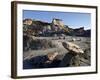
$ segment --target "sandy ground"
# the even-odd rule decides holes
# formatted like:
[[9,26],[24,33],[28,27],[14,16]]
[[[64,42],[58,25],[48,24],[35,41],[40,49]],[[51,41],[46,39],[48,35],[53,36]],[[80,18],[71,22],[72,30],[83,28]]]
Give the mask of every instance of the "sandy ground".
[[[56,43],[58,41],[66,41],[74,43],[78,45],[83,49],[85,53],[84,54],[79,56],[80,60],[80,65],[78,66],[90,66],[91,64],[91,59],[90,61],[91,57],[90,46],[91,48],[90,44],[92,43],[90,43],[91,39],[88,37],[78,37],[66,36],[65,39],[59,39],[59,37],[36,37],[39,39],[43,39],[50,40],[53,42],[51,43]],[[68,53],[68,50],[66,49],[61,45],[60,47],[51,48],[42,50],[29,50],[24,52],[23,55],[23,59],[24,65],[23,63],[23,68],[28,69],[34,68],[32,67],[33,65],[28,64],[31,63],[28,61],[32,58],[33,58],[37,56],[40,56],[45,55],[49,52],[57,51],[61,57],[58,56],[58,57],[61,61],[62,59],[65,55],[66,54]],[[73,41],[72,40],[73,38],[77,40]],[[29,66],[27,65],[31,65]],[[24,67],[25,66],[27,67]]]

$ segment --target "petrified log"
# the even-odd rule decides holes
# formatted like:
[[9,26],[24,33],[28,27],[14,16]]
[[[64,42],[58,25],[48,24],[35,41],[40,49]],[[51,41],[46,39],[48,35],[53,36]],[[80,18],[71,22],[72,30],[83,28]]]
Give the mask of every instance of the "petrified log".
[[79,55],[85,52],[77,45],[73,43],[69,42],[62,42],[62,44],[64,47],[66,49],[70,52],[66,54],[60,64],[61,67],[72,66],[79,66],[80,65],[80,61],[79,57],[80,59]]
[[62,44],[64,47],[66,49],[70,52],[74,54],[81,54],[85,52],[77,45],[73,43],[69,42],[62,42]]

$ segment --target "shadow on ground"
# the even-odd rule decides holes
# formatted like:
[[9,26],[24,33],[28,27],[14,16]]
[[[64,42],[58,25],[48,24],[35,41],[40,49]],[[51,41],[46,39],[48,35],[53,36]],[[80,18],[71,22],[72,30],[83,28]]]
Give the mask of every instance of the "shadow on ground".
[[27,59],[23,61],[23,69],[30,69],[43,68],[49,68],[62,67],[66,67],[70,66],[71,58],[72,60],[73,55],[69,53],[68,53],[61,59],[57,58],[52,61],[51,61],[48,63],[45,62],[49,60],[48,59],[46,55],[42,56],[37,56],[30,59]]

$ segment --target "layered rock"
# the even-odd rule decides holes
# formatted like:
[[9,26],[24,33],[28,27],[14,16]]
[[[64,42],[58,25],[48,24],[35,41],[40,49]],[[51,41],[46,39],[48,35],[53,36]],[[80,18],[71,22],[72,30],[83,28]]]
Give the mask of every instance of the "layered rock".
[[28,31],[28,30],[32,32],[32,34],[37,36],[38,35],[50,36],[54,34],[63,34],[73,36],[77,36],[90,37],[91,35],[91,30],[84,30],[84,27],[79,28],[75,29],[70,28],[69,26],[65,25],[61,19],[58,19],[54,18],[51,23],[46,22],[37,20],[28,19],[24,19],[23,22],[23,27],[24,31]]

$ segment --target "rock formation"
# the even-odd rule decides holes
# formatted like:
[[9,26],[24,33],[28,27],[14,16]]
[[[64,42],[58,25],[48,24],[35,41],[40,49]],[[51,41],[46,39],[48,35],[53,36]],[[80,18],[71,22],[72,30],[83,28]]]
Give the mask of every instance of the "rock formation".
[[83,54],[84,52],[79,46],[73,43],[69,42],[62,42],[62,43],[64,47],[64,48],[68,49],[71,53],[76,54]]
[[46,22],[37,20],[28,19],[24,19],[23,22],[23,27],[24,31],[27,30],[25,31],[29,30],[30,31],[29,29],[31,29],[32,33],[34,34],[32,35],[39,36],[37,35],[46,36],[51,36],[55,34],[59,35],[57,34],[63,34],[73,36],[77,36],[90,37],[91,35],[91,30],[84,30],[84,27],[74,29],[70,28],[70,26],[65,25],[61,19],[58,19],[54,18],[51,23]]

